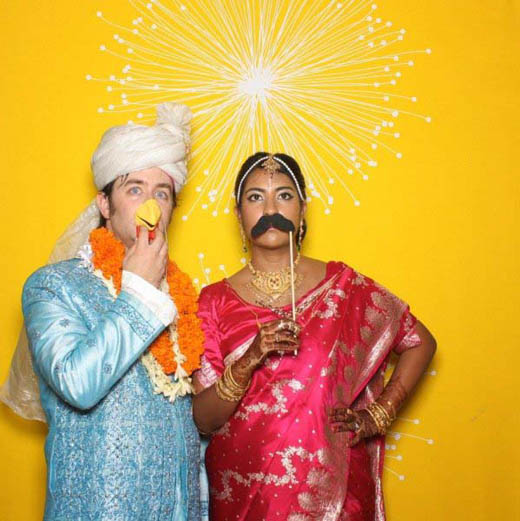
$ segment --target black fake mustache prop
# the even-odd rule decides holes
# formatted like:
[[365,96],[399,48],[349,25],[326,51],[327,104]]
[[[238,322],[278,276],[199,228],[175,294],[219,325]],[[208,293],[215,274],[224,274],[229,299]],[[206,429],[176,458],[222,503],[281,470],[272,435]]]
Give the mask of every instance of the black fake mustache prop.
[[276,213],[271,215],[263,215],[258,221],[252,229],[251,234],[254,239],[265,233],[268,229],[272,227],[284,232],[294,232],[295,228],[292,222],[280,214]]

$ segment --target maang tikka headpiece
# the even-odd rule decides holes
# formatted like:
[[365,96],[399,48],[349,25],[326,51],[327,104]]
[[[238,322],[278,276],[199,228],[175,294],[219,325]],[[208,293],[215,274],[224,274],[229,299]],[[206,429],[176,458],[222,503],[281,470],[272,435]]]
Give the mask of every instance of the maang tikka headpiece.
[[261,166],[268,173],[269,173],[271,177],[276,173],[280,172],[280,168],[279,164],[276,160],[272,154],[270,154],[267,160],[262,163]]

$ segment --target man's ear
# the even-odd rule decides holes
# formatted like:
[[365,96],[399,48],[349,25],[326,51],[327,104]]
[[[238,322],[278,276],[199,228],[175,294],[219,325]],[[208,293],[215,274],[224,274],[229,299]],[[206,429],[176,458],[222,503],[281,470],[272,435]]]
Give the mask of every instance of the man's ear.
[[96,196],[96,203],[99,210],[104,219],[108,220],[110,217],[110,203],[109,198],[106,194],[102,192],[98,192]]

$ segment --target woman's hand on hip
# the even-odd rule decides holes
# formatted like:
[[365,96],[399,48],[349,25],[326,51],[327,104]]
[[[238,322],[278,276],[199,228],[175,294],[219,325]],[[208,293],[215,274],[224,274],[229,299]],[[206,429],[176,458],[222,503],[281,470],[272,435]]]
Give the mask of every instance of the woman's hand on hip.
[[348,408],[335,408],[329,414],[329,421],[332,425],[333,432],[343,432],[348,431],[354,434],[348,441],[348,446],[352,447],[357,444],[361,440],[378,434],[378,428],[370,413],[364,409],[356,411]]

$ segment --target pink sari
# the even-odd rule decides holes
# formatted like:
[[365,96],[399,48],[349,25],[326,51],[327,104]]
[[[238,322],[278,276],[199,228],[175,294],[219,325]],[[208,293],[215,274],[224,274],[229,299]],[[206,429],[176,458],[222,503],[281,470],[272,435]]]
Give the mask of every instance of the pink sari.
[[[352,449],[347,448],[348,433],[333,433],[326,412],[333,407],[362,407],[381,393],[387,358],[392,349],[400,352],[419,343],[414,327],[415,321],[406,304],[377,284],[341,263],[329,262],[325,279],[298,301],[299,322],[303,327],[298,355],[272,356],[255,373],[250,388],[232,417],[211,439],[206,455],[206,463],[210,485],[210,518],[215,521],[234,520],[276,520],[303,521],[318,520],[381,521],[385,519],[381,482],[385,439],[378,437],[362,442]],[[257,321],[264,322],[278,318],[272,311],[243,302],[225,280],[205,288],[201,294],[199,311],[206,337],[206,349],[198,376],[205,388],[214,383],[225,367],[243,354],[257,333]]]

